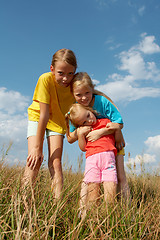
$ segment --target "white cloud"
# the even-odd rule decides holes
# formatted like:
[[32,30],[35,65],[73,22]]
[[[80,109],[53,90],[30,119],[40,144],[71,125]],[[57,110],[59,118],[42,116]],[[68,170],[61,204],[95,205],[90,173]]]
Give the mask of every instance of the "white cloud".
[[160,47],[159,45],[155,43],[155,36],[144,36],[144,34],[142,34],[142,38],[143,38],[138,47],[139,50],[146,54],[150,54],[159,53],[160,51]]
[[19,160],[26,158],[27,144],[26,136],[27,132],[27,108],[29,104],[29,97],[23,96],[21,93],[13,91],[9,91],[5,88],[0,88],[0,145],[3,146],[3,145],[8,146],[10,142],[13,142],[13,144],[10,151],[9,152],[11,153],[9,158],[7,158],[9,163],[14,163],[15,158],[16,159],[20,159]]
[[9,114],[14,114],[15,112],[24,111],[27,106],[28,106],[29,98],[25,96],[21,95],[22,94],[16,91],[7,91],[7,89],[3,87],[1,87],[0,90],[0,110],[2,110],[8,113]]
[[156,135],[158,136],[148,137],[149,138],[145,141],[145,145],[147,146],[147,151],[150,152],[154,152],[158,157],[160,154],[160,135]]
[[142,16],[143,16],[143,15],[145,11],[145,6],[143,6],[145,5],[141,6],[138,10],[139,15]]
[[133,48],[132,48],[127,52],[121,52],[119,55],[120,60],[121,64],[119,67],[120,70],[126,70],[135,80],[139,79],[148,78],[146,77],[147,73],[146,68],[144,60],[139,52]]
[[109,50],[113,50],[117,49],[123,45],[119,43],[120,44],[117,44],[113,46],[109,47]]
[[20,143],[21,141],[21,137],[26,135],[27,123],[27,116],[24,115],[26,114],[21,114],[23,115],[15,115],[11,117],[10,115],[6,115],[6,119],[0,121],[0,139],[4,139],[13,140],[15,142]]
[[94,85],[98,85],[100,82],[98,80],[94,79],[92,79],[92,83],[93,81]]
[[134,158],[130,158],[127,163],[127,164],[131,164],[133,167],[135,163],[136,165],[136,172],[139,173],[140,173],[140,165],[142,164],[146,171],[148,165],[148,171],[150,172],[152,171],[158,175],[159,175],[160,171],[159,159],[160,153],[160,135],[155,135],[157,136],[148,137],[146,141],[144,142],[146,146],[146,151],[144,154],[140,155],[136,155],[136,157]]
[[3,139],[1,138],[11,139],[17,142],[20,142],[21,135],[23,135],[26,130],[27,122],[27,108],[29,104],[29,98],[25,96],[18,92],[13,91],[9,91],[5,88],[0,88],[0,138]]
[[153,36],[146,36],[146,33],[145,33],[141,35],[143,39],[140,43],[136,46],[131,47],[128,51],[124,51],[119,54],[120,64],[119,66],[119,70],[127,71],[133,78],[135,80],[147,80],[160,81],[160,69],[157,68],[156,63],[152,61],[150,62],[145,62],[145,59],[143,55],[142,57],[142,52],[145,54],[150,54],[159,53],[160,51],[160,46],[154,43],[155,37]]
[[141,172],[140,167],[141,166],[145,168],[146,171],[148,167],[148,171],[152,171],[159,175],[160,165],[157,163],[159,163],[160,149],[160,135],[155,136],[151,137],[150,137],[144,142],[147,148],[146,153],[145,153],[141,155],[136,155],[136,157],[134,158],[129,158],[127,163],[126,165],[128,164],[132,166],[136,165],[136,172],[139,173]]
[[142,155],[135,155],[137,156],[133,159],[130,160],[132,161],[130,162],[139,164],[144,163],[152,163],[156,162],[156,156],[154,155],[146,154],[146,153]]
[[136,155],[136,157],[134,158],[129,158],[127,162],[125,162],[126,170],[127,168],[128,167],[131,171],[131,168],[133,172],[137,174],[141,174],[143,173],[142,171],[148,172],[151,173],[151,172],[155,174],[159,175],[159,167],[156,160],[156,155],[153,155],[144,153],[143,155]]
[[149,87],[139,88],[133,86],[128,82],[124,80],[122,81],[110,82],[106,84],[102,85],[98,85],[96,88],[100,91],[104,92],[105,93],[109,96],[115,101],[120,101],[124,102],[124,101],[128,102],[133,101],[146,97],[159,97],[160,95],[160,89],[156,88]]
[[153,84],[160,82],[160,69],[156,66],[156,62],[154,62],[152,56],[152,61],[145,61],[145,54],[151,54],[148,57],[152,54],[160,52],[160,47],[154,42],[156,37],[152,36],[147,36],[146,32],[141,35],[142,39],[139,44],[132,47],[127,51],[121,52],[118,56],[120,63],[118,69],[121,74],[122,70],[124,75],[115,73],[107,77],[105,84],[98,84],[96,88],[101,91],[104,92],[108,95],[115,101],[123,101],[127,102],[137,100],[146,97],[150,97],[154,98],[156,97],[160,97],[160,88]]

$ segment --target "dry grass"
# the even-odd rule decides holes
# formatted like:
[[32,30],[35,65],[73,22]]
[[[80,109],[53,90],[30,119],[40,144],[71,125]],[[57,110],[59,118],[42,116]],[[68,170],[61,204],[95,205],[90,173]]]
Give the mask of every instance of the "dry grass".
[[28,206],[24,202],[20,184],[22,175],[24,169],[19,167],[6,167],[3,160],[0,164],[0,239],[55,239],[80,239],[154,239],[160,239],[160,177],[145,174],[137,176],[133,174],[128,175],[128,179],[132,197],[130,205],[123,200],[116,202],[114,207],[110,208],[106,211],[103,201],[94,211],[89,211],[86,217],[83,221],[78,217],[79,209],[79,198],[80,186],[83,175],[81,172],[75,173],[70,170],[64,172],[64,184],[63,197],[61,201],[55,202],[50,188],[50,180],[48,170],[42,168],[38,177],[35,193],[30,189],[29,193],[31,200]]

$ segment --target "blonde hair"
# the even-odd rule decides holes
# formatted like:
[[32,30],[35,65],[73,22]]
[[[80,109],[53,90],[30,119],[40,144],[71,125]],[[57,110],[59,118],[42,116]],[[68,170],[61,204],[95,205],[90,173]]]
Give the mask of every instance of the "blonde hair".
[[72,94],[73,93],[74,88],[80,86],[88,86],[93,89],[94,92],[94,86],[95,86],[92,81],[89,75],[85,72],[79,72],[75,74],[73,79],[72,80],[70,86]]
[[85,72],[78,72],[78,74],[77,72],[71,82],[70,86],[72,94],[73,94],[74,88],[78,87],[78,86],[82,87],[83,86],[88,86],[93,90],[93,94],[98,95],[104,96],[107,99],[118,109],[116,105],[114,103],[108,96],[101,92],[93,88],[95,87],[95,86],[92,81],[89,75]]
[[68,112],[65,114],[65,118],[68,131],[69,129],[69,120],[76,128],[79,127],[78,122],[77,124],[78,117],[80,114],[81,109],[83,109],[91,111],[93,114],[98,115],[97,112],[90,107],[87,107],[82,105],[78,103],[75,103],[71,105]]
[[77,67],[77,60],[75,55],[73,51],[72,50],[63,48],[63,49],[58,50],[54,55],[53,55],[51,64],[54,68],[57,61],[63,61],[75,67],[75,71]]

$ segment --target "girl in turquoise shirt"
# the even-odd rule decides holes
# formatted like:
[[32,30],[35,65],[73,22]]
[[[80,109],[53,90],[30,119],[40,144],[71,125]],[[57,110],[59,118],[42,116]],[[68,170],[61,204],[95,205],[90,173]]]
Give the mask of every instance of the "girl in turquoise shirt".
[[[90,126],[86,126],[82,127],[81,131],[84,131],[89,141],[94,141],[104,135],[110,134],[114,125],[114,124],[118,124],[121,129],[123,128],[123,121],[119,112],[117,108],[110,98],[109,98],[104,94],[94,89],[94,86],[91,79],[88,74],[84,72],[79,72],[81,73],[77,73],[71,83],[71,90],[73,94],[76,101],[77,102],[85,106],[90,106],[99,113],[98,118],[109,118],[112,123],[107,127],[98,132],[92,131]],[[116,145],[118,152],[116,159],[117,174],[118,180],[118,192],[123,194],[123,195],[127,200],[130,193],[129,188],[126,177],[124,166],[124,148],[125,144],[122,133],[121,135],[115,136]],[[66,132],[68,142],[71,143],[75,142],[78,138],[77,131],[73,126],[70,126],[70,133]],[[82,183],[81,194],[81,199],[80,204],[82,208],[85,203],[86,187],[84,183]]]

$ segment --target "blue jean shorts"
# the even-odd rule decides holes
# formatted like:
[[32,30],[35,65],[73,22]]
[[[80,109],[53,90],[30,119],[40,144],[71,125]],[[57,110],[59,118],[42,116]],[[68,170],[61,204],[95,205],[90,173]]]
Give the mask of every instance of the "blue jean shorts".
[[[36,136],[37,132],[38,124],[38,122],[34,121],[28,121],[27,137],[27,138],[31,136]],[[64,136],[63,134],[49,130],[50,129],[46,129],[46,137],[57,135],[61,135]]]

